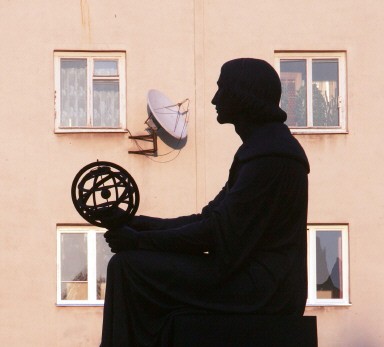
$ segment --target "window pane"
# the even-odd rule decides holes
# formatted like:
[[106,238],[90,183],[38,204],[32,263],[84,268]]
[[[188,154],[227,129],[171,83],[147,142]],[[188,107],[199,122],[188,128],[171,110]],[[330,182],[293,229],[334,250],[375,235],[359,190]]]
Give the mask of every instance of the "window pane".
[[341,231],[316,231],[316,260],[317,292],[317,299],[338,299],[343,297],[342,288],[342,235]]
[[300,60],[295,60],[281,60],[280,65],[280,75],[282,86],[281,108],[287,112],[287,119],[286,123],[288,126],[301,127],[305,127],[307,124],[307,99],[306,95],[307,91],[306,76],[306,62],[304,59]]
[[64,300],[87,300],[88,298],[88,283],[86,282],[62,282],[61,299]]
[[313,61],[312,69],[313,77],[312,75],[313,103],[313,126],[339,126],[339,120],[338,97],[339,96],[338,59],[317,59]]
[[74,126],[87,126],[87,92],[86,94],[87,86],[87,63],[86,59],[61,59],[61,66],[60,79],[61,87],[60,102],[61,108],[60,113],[61,117],[60,121],[60,125],[69,127]]
[[103,234],[97,232],[96,237],[96,248],[97,246],[96,255],[97,256],[96,263],[96,269],[97,291],[97,300],[104,300],[105,296],[106,276],[108,263],[112,255],[113,255],[108,245],[105,241]]
[[119,127],[119,82],[115,81],[95,80],[93,83],[93,125],[97,127]]
[[88,278],[87,259],[87,235],[83,233],[69,234],[61,234],[61,270],[62,292],[62,300],[72,300],[87,299],[87,282]]
[[118,61],[116,60],[95,60],[94,63],[94,76],[117,76],[118,74]]

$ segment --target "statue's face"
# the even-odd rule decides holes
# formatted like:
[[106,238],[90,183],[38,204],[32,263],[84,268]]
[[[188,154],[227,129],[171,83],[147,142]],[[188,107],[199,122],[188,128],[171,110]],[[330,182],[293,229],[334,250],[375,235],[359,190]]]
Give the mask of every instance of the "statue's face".
[[218,89],[212,100],[212,104],[216,106],[217,116],[217,121],[221,124],[230,123],[234,124],[235,116],[239,109],[239,104],[237,100],[223,87],[219,78],[218,85]]

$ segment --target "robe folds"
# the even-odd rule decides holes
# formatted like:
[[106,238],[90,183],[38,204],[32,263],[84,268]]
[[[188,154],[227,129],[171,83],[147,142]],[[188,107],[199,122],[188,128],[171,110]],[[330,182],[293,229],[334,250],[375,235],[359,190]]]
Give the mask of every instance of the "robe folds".
[[235,154],[226,184],[216,197],[198,214],[168,219],[140,216],[135,217],[129,226],[140,231],[137,249],[119,252],[112,257],[108,267],[102,342],[102,347],[137,346],[170,346],[163,338],[161,333],[170,317],[179,313],[193,311],[233,313],[253,313],[267,315],[303,315],[307,296],[307,246],[306,235],[309,163],[303,149],[284,123],[269,123],[254,128]]

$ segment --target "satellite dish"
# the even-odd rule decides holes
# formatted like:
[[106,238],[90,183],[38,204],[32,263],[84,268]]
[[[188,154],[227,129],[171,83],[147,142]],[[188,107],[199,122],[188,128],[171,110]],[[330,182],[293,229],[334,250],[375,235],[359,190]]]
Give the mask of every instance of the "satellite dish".
[[[148,127],[149,134],[141,135],[129,136],[130,139],[146,141],[153,143],[153,147],[145,149],[143,148],[136,142],[136,143],[141,150],[129,151],[129,153],[148,155],[148,154],[157,155],[157,138],[158,132],[161,128],[166,132],[162,134],[164,135],[168,134],[173,141],[177,140],[176,149],[183,141],[184,143],[187,136],[188,111],[189,105],[189,98],[175,104],[169,98],[159,91],[154,89],[148,90],[147,101],[147,107],[148,117],[145,123]],[[183,107],[185,103],[187,107]]]
[[[150,89],[148,93],[148,107],[149,119],[153,121],[157,128],[161,128],[165,130],[168,134],[177,139],[184,139],[187,135],[187,111],[183,111],[181,107],[182,104],[187,101],[187,99],[182,102],[175,104],[170,101],[170,99],[159,91],[154,89]],[[156,131],[158,129],[153,129]]]

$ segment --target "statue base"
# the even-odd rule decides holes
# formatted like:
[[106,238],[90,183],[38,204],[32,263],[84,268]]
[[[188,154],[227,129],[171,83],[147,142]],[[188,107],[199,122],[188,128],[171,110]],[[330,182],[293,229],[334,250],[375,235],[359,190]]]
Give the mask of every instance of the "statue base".
[[317,325],[315,316],[291,317],[293,316],[271,316],[247,315],[223,314],[186,313],[174,316],[168,331],[172,335],[170,344],[174,347],[288,347],[317,347]]

